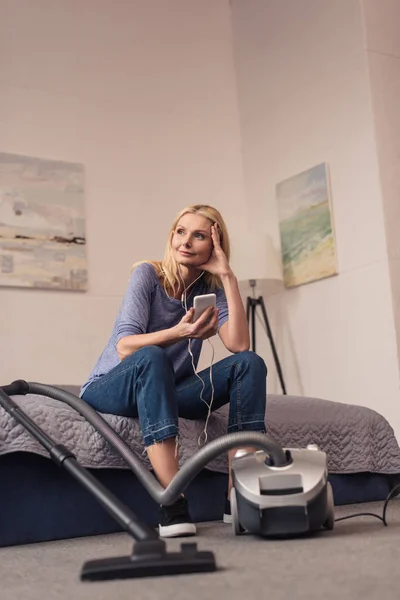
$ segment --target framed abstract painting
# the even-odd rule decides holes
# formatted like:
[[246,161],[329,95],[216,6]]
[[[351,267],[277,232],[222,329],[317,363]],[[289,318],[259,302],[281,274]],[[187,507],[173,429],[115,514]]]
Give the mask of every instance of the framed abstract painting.
[[87,271],[84,202],[84,165],[4,153],[0,153],[0,286],[46,288],[83,291],[87,289]]

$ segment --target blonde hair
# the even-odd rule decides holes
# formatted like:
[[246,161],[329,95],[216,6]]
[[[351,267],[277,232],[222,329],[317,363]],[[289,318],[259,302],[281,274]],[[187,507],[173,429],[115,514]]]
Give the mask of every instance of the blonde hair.
[[[174,296],[179,289],[182,282],[182,279],[179,273],[178,264],[175,259],[172,252],[172,239],[177,225],[180,219],[186,214],[198,214],[208,219],[211,224],[219,224],[220,244],[229,262],[230,256],[230,246],[228,233],[226,225],[221,215],[218,210],[211,206],[199,204],[186,207],[176,216],[169,233],[163,261],[144,260],[137,262],[133,265],[133,269],[140,264],[147,263],[151,264],[154,268],[168,296]],[[208,272],[204,272],[203,279],[208,287],[213,290],[217,287],[222,287],[222,283],[219,277]]]

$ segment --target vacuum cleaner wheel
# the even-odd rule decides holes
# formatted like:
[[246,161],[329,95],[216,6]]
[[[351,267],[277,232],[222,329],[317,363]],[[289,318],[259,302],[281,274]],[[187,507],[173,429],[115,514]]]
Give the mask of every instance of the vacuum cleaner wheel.
[[238,511],[237,504],[236,493],[235,488],[231,488],[230,499],[231,511],[232,519],[232,523],[233,531],[235,535],[241,535],[245,531],[240,524]]
[[331,530],[334,528],[335,519],[334,514],[334,500],[332,488],[332,487],[329,481],[327,484],[327,518],[324,524],[324,528]]

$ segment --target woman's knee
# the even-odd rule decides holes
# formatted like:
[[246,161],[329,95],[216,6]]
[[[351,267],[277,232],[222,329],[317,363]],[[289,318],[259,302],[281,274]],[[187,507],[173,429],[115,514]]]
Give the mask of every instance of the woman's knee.
[[158,346],[152,345],[150,346],[146,346],[138,350],[124,360],[124,364],[131,363],[132,365],[150,369],[161,370],[167,369],[169,370],[173,369],[172,361],[164,349]]
[[247,368],[253,372],[258,374],[261,376],[267,376],[267,367],[263,359],[259,355],[252,351],[248,350],[249,351],[244,351],[235,356],[240,357],[240,360]]

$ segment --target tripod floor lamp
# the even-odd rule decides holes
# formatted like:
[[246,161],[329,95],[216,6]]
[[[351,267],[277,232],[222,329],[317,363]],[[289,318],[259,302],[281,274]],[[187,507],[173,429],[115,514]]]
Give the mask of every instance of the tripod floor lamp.
[[240,284],[241,290],[251,291],[252,295],[247,295],[246,302],[246,313],[250,328],[251,336],[251,349],[256,353],[256,326],[257,308],[261,310],[262,322],[269,340],[271,349],[283,394],[287,394],[282,370],[269,321],[265,304],[262,294],[256,297],[256,289],[282,282],[282,276],[270,238],[264,235],[249,233],[248,239],[241,237],[241,245],[236,250],[236,254],[232,263],[233,269]]

